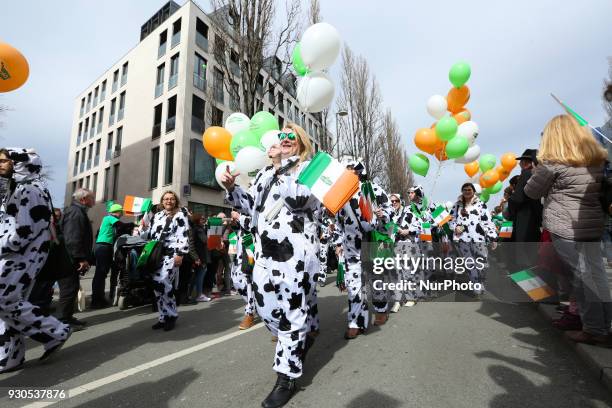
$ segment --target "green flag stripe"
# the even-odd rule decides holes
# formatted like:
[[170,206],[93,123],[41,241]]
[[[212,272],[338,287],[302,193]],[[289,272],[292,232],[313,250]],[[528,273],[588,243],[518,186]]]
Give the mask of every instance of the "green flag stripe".
[[523,270],[510,275],[510,276],[513,281],[518,283],[518,282],[529,279],[533,279],[534,275],[528,270]]
[[324,152],[318,152],[313,158],[309,164],[300,174],[298,178],[298,183],[305,185],[310,188],[312,188],[326,168],[329,166],[332,161],[332,157],[328,154]]
[[576,119],[580,126],[584,126],[588,124],[588,121],[586,120],[564,103],[563,104],[563,105],[570,114]]
[[210,217],[208,220],[208,225],[211,226],[220,226],[224,223],[223,222],[222,218],[216,217]]

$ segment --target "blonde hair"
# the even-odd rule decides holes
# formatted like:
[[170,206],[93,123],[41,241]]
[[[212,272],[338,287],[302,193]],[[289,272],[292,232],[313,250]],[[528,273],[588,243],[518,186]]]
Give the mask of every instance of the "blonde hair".
[[587,167],[601,165],[607,159],[608,155],[606,150],[600,146],[587,127],[580,126],[574,118],[568,115],[558,115],[549,121],[544,130],[537,158],[541,162],[545,161],[550,162],[564,164],[574,167]]
[[164,196],[168,194],[172,194],[174,196],[176,204],[174,208],[173,207],[173,212],[176,212],[180,207],[180,201],[178,196],[174,191],[170,190],[166,190],[161,196],[160,201],[160,205],[163,210],[163,200]]
[[291,122],[284,126],[290,129],[296,134],[297,139],[299,148],[299,153],[298,153],[300,157],[299,162],[309,160],[313,153],[312,145],[308,136],[303,128],[296,124]]

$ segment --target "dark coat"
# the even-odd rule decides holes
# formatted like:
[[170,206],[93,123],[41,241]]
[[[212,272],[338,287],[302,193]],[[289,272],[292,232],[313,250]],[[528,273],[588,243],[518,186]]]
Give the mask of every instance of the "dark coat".
[[91,223],[87,215],[86,207],[77,202],[73,202],[64,212],[61,222],[61,228],[64,238],[67,250],[70,256],[75,262],[86,261],[93,262],[92,247],[93,249],[93,235]]
[[516,242],[539,242],[541,237],[541,231],[543,207],[541,203],[540,199],[532,199],[526,195],[524,189],[532,174],[532,170],[523,170],[520,176],[515,189],[508,201],[508,211],[510,219],[513,223],[513,229],[511,241]]

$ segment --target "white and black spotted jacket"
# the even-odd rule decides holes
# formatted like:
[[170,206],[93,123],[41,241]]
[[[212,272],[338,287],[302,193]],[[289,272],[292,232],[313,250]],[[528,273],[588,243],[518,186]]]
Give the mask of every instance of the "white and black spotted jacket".
[[[173,255],[183,256],[189,254],[189,224],[186,215],[180,210],[175,213],[166,231],[162,245],[166,256],[175,256]],[[153,218],[146,237],[150,240],[159,240],[162,234],[166,224],[168,215],[163,210],[156,213]]]
[[491,242],[497,239],[497,231],[490,214],[485,203],[480,200],[475,196],[472,201],[465,206],[465,211],[462,211],[464,208],[461,198],[456,202],[451,211],[451,219],[449,226],[453,232],[457,226],[465,227],[461,235],[453,234],[453,240],[459,242]]

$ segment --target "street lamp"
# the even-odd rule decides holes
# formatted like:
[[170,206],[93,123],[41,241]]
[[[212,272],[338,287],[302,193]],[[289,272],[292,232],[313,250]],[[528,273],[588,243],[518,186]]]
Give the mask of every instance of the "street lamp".
[[335,144],[338,144],[339,136],[339,117],[343,117],[348,115],[348,111],[344,109],[340,109],[335,113],[336,131],[336,139],[337,143]]

